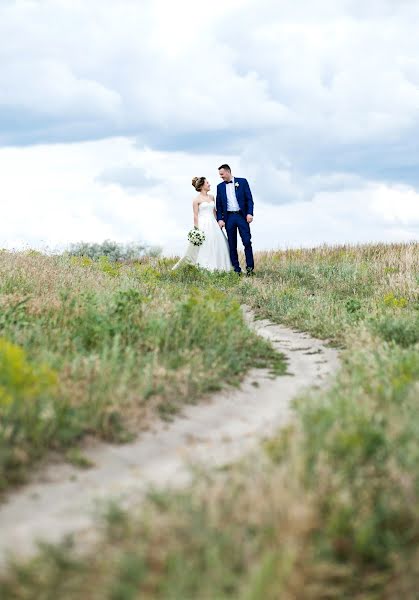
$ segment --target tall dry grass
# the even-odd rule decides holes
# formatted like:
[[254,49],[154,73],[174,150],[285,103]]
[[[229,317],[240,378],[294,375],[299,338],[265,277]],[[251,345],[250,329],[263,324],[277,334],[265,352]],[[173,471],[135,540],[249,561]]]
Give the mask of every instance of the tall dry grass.
[[[116,263],[103,256],[96,262],[86,257],[53,257],[32,253],[2,252],[0,259],[0,491],[23,480],[31,465],[52,450],[64,452],[92,436],[119,442],[126,440],[148,426],[153,418],[171,418],[184,403],[194,402],[204,394],[238,382],[250,365],[261,364],[281,370],[284,364],[268,344],[249,332],[244,322],[239,304],[224,292],[238,283],[231,275],[211,277],[194,269],[170,272],[171,262],[157,259]],[[70,451],[69,459],[79,455]]]
[[[350,598],[374,600],[417,599],[419,586],[419,449],[419,363],[418,244],[325,248],[258,254],[258,276],[229,287],[226,293],[253,306],[261,316],[314,332],[342,346],[342,367],[330,388],[305,394],[297,402],[294,423],[264,443],[261,453],[221,473],[201,474],[190,488],[177,493],[151,493],[147,503],[130,515],[111,505],[104,518],[102,539],[88,556],[79,556],[69,542],[44,549],[32,562],[12,566],[0,584],[0,592],[12,599],[51,597],[107,598],[126,600],[159,598],[271,600]],[[185,286],[190,284],[192,275],[183,276]]]

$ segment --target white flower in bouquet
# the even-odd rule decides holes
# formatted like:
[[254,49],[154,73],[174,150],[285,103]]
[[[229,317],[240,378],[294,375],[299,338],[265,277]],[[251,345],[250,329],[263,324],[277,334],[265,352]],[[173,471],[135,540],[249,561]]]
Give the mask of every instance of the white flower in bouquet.
[[193,244],[195,246],[201,246],[205,240],[205,235],[202,231],[197,228],[193,228],[188,234],[188,238],[189,242]]

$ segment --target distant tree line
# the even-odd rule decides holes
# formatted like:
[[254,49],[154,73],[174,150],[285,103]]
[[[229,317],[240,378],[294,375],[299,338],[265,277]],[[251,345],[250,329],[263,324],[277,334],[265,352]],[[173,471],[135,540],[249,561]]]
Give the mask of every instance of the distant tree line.
[[139,242],[134,242],[126,244],[119,243],[111,240],[106,240],[100,243],[94,243],[80,242],[71,244],[65,254],[72,256],[85,256],[95,260],[102,256],[108,257],[110,261],[118,261],[139,259],[146,256],[153,257],[158,257],[162,251],[160,247],[147,245]]

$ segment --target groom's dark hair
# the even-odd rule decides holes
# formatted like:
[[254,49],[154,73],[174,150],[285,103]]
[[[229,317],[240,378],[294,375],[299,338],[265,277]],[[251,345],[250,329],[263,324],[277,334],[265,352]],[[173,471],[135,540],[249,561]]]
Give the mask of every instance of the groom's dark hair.
[[231,169],[229,165],[227,164],[223,164],[217,169],[219,170],[223,169],[225,170],[229,170],[227,171],[231,172]]

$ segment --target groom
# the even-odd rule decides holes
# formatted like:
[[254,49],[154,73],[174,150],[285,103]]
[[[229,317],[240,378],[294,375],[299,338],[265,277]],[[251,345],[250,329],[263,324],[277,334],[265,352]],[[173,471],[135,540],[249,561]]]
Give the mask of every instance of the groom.
[[219,167],[219,173],[223,182],[217,186],[216,206],[217,218],[220,228],[225,227],[227,232],[231,261],[235,272],[241,274],[241,269],[238,258],[237,245],[237,230],[239,231],[244,247],[246,262],[246,271],[247,275],[253,275],[254,263],[251,240],[250,224],[253,220],[253,209],[254,205],[252,196],[249,185],[245,178],[233,178],[229,165],[224,164]]

